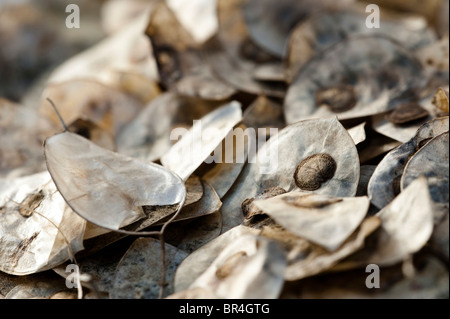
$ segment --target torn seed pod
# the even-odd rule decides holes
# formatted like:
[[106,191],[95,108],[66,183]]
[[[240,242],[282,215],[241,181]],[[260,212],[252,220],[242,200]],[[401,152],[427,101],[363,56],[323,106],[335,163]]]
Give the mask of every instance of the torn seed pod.
[[44,144],[44,152],[48,169],[59,191],[71,208],[78,214],[87,220],[99,226],[112,230],[119,231],[121,227],[129,224],[145,216],[142,206],[146,206],[183,204],[186,194],[184,183],[177,175],[161,166],[153,163],[145,163],[102,148],[80,136],[69,132],[63,132],[47,139]]
[[430,44],[435,41],[436,37],[435,33],[428,27],[423,17],[395,13],[384,11],[380,13],[380,23],[379,28],[367,28],[366,23],[367,15],[364,7],[354,2],[350,8],[350,6],[344,10],[340,9],[327,12],[322,12],[309,18],[303,22],[298,24],[290,34],[287,56],[287,65],[286,69],[288,82],[291,82],[299,71],[305,66],[308,61],[318,54],[325,51],[333,45],[349,37],[357,35],[374,35],[378,34],[388,36],[394,39],[410,50],[415,50]]
[[401,191],[408,187],[411,183],[422,175],[426,177],[432,200],[439,203],[449,203],[449,133],[448,131],[433,138],[413,155],[409,160],[406,165],[400,181]]
[[406,49],[390,39],[379,35],[371,36],[354,36],[337,43],[314,57],[296,76],[288,89],[284,103],[284,110],[286,122],[291,123],[310,118],[320,118],[335,115],[340,119],[349,119],[372,115],[390,110],[400,104],[410,100],[413,92],[421,86],[423,80],[421,79],[422,67],[419,61]]
[[[232,130],[234,126],[242,120],[242,112],[240,103],[234,101],[211,112],[196,122],[190,130],[181,134],[181,139],[169,149],[170,150],[161,157],[161,162],[163,166],[171,170],[185,180],[204,162],[223,140]],[[170,133],[172,137],[174,132]]]
[[280,225],[292,233],[306,239],[331,251],[335,251],[355,230],[360,225],[368,210],[370,202],[367,197],[346,197],[340,198],[317,194],[311,194],[305,195],[298,191],[293,191],[282,195],[267,199],[258,199],[254,201],[254,205],[272,218]]
[[[295,179],[301,182],[300,187],[304,181],[315,185],[315,191],[303,189],[307,193],[313,192],[333,196],[343,197],[355,195],[359,178],[359,161],[357,151],[353,141],[349,134],[336,118],[329,119],[318,119],[301,121],[286,127],[268,140],[258,151],[253,159],[249,155],[249,161],[233,186],[224,198],[222,209],[224,221],[224,229],[228,229],[242,222],[243,218],[241,210],[241,204],[246,198],[250,198],[270,187],[279,187],[289,191],[297,188]],[[323,174],[323,170],[316,170],[318,154],[328,154],[327,158],[332,158],[336,166],[333,174]],[[299,170],[294,180],[294,173],[299,165],[306,170]],[[311,169],[301,164],[306,161],[311,165]],[[330,167],[326,166],[325,171]]]
[[83,236],[85,225],[85,220],[81,218],[70,209],[58,192],[47,171],[33,175],[2,181],[0,187],[0,270],[8,274],[25,275],[50,269],[74,257],[75,253],[83,249]]
[[387,154],[378,165],[369,181],[368,188],[368,194],[372,204],[381,209],[394,199],[400,191],[400,180],[407,162],[409,158],[421,148],[432,138],[448,130],[449,124],[449,117],[442,117],[430,121],[422,125],[417,131],[416,135],[409,141],[396,148]]
[[250,235],[243,235],[225,247],[206,270],[190,285],[189,289],[199,287],[214,291],[218,298],[236,299],[253,298],[271,299],[277,298],[280,292],[284,281],[283,277],[286,263],[284,252],[276,242],[266,238]]

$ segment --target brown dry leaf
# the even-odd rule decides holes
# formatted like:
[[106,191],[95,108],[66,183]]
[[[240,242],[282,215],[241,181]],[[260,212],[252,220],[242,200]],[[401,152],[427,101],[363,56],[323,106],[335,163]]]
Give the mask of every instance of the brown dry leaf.
[[381,113],[392,109],[401,103],[411,101],[412,95],[423,83],[422,66],[418,60],[406,49],[389,38],[380,35],[364,36],[357,36],[347,38],[315,56],[299,72],[289,87],[284,102],[285,119],[287,123],[293,123],[303,119],[332,116],[336,116],[340,119],[356,118]]
[[42,271],[52,268],[72,258],[75,253],[83,249],[83,237],[85,221],[72,211],[58,192],[47,171],[37,174],[0,182],[0,270],[9,274],[24,275]]
[[102,148],[80,136],[69,132],[63,132],[47,139],[44,145],[44,150],[48,169],[58,189],[64,198],[74,211],[87,220],[99,226],[117,231],[122,227],[144,217],[144,211],[142,206],[146,206],[183,204],[186,193],[184,184],[177,175],[159,165],[151,163],[145,163]]
[[449,203],[449,133],[448,131],[433,138],[413,155],[406,164],[401,178],[400,185],[402,191],[408,187],[414,181],[421,176],[426,176],[431,198],[434,202],[443,203]]
[[210,265],[225,247],[243,235],[250,234],[256,235],[259,231],[245,226],[239,225],[222,234],[218,237],[188,255],[179,266],[176,271],[174,282],[174,291],[178,292],[186,290]]
[[[161,242],[152,238],[137,238],[122,258],[118,265],[114,276],[112,289],[110,292],[110,299],[157,299],[160,287],[159,282],[161,278]],[[165,264],[167,285],[165,286],[163,298],[173,292],[173,277],[178,266],[186,256],[186,253],[170,245],[165,244]]]
[[410,158],[432,138],[448,130],[449,124],[449,117],[443,117],[435,119],[424,124],[417,130],[415,136],[407,142],[396,148],[387,154],[377,166],[368,184],[368,194],[372,204],[381,209],[391,202],[400,191],[400,179],[403,174],[405,166],[409,158]]
[[261,235],[276,239],[284,245],[287,252],[287,257],[288,263],[284,276],[287,281],[292,281],[297,280],[315,275],[330,269],[341,260],[359,250],[363,249],[365,240],[368,236],[378,229],[381,223],[379,218],[372,216],[365,219],[358,228],[342,245],[337,251],[330,252],[323,248],[315,245],[300,237],[296,236],[289,232],[276,226],[268,227],[263,228]]
[[228,98],[236,92],[236,90],[221,80],[213,73],[205,59],[204,53],[201,47],[183,27],[178,20],[174,12],[171,10],[166,2],[159,2],[152,13],[146,31],[151,41],[161,81],[166,88],[183,95],[213,100],[224,100]]
[[267,199],[254,200],[254,204],[267,214],[287,230],[296,235],[306,239],[330,251],[336,251],[341,245],[355,230],[360,225],[368,210],[370,202],[367,197],[345,197],[341,198],[318,194],[310,194],[306,195],[298,191],[294,191]]
[[[242,112],[240,103],[234,101],[211,112],[193,124],[191,129],[181,136],[180,140],[169,149],[161,158],[161,162],[163,166],[173,171],[185,181],[203,162],[209,158],[211,153],[218,147],[223,140],[242,119]],[[171,137],[179,138],[180,136],[172,131]]]
[[274,241],[265,238],[252,235],[242,235],[226,246],[214,260],[211,264],[189,287],[189,289],[198,288],[203,288],[214,292],[218,298],[227,299],[273,299],[278,297],[284,281],[283,277],[286,264],[285,254],[282,248]]
[[[293,177],[297,167],[311,156],[319,154],[327,154],[334,160],[335,170],[332,176],[322,179],[322,174],[327,170],[327,166],[317,170],[311,169],[312,174],[307,173],[304,178],[322,182],[315,191],[304,190],[308,193],[312,192],[342,197],[355,195],[359,178],[359,161],[357,151],[353,141],[348,133],[336,118],[331,119],[318,119],[302,121],[288,126],[273,136],[261,147],[253,158],[249,155],[249,162],[245,167],[233,186],[224,198],[222,210],[225,231],[243,222],[243,215],[241,209],[241,205],[244,200],[252,197],[266,189],[273,187],[280,187],[289,192],[297,187]],[[314,159],[311,164],[315,164]]]

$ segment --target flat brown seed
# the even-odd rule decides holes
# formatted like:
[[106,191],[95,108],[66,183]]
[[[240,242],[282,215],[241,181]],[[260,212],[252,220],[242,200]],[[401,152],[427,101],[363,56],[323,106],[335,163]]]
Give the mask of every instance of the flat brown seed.
[[316,91],[316,106],[325,105],[330,108],[330,110],[336,113],[347,111],[351,109],[356,105],[357,101],[357,96],[355,91],[353,87],[349,85],[339,85],[334,87],[324,88],[320,89]]
[[388,119],[391,123],[398,124],[404,124],[416,120],[427,117],[429,115],[428,111],[423,108],[418,104],[414,102],[409,102],[411,103],[406,103],[402,104],[398,107],[389,115]]
[[236,266],[243,258],[247,257],[247,253],[244,251],[240,251],[233,255],[228,258],[222,266],[217,269],[216,273],[216,277],[220,279],[223,279],[229,276],[232,272]]
[[337,167],[336,161],[328,154],[324,153],[320,153],[309,156],[300,162],[297,166],[294,173],[294,181],[297,186],[298,187],[303,190],[312,191],[319,189],[321,185],[333,177]]
[[260,209],[253,205],[253,201],[256,199],[265,199],[269,198],[286,193],[286,190],[280,187],[269,187],[271,188],[264,189],[261,193],[257,194],[254,198],[248,198],[243,201],[241,205],[241,207],[243,214],[246,219],[249,219],[256,215],[263,214],[264,212],[260,210]]

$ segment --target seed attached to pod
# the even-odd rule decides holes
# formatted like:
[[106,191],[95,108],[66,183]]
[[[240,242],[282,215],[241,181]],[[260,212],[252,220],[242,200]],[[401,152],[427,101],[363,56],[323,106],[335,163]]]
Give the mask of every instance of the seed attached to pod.
[[312,191],[319,189],[321,185],[333,177],[335,173],[337,166],[336,161],[328,154],[324,153],[320,153],[309,156],[300,162],[297,166],[294,173],[294,181],[297,186],[298,187],[303,190]]
[[428,111],[423,108],[418,104],[414,102],[409,102],[411,103],[406,103],[402,104],[398,107],[389,115],[388,119],[391,123],[398,124],[403,124],[427,117],[429,115]]
[[240,251],[233,255],[228,258],[222,266],[217,269],[216,273],[216,277],[220,279],[223,279],[229,276],[237,265],[237,264],[243,260],[243,258],[247,257],[247,255],[245,251]]
[[347,111],[351,109],[356,105],[357,101],[357,96],[355,91],[353,87],[349,85],[339,85],[334,87],[324,88],[320,89],[316,91],[316,106],[324,105],[323,104],[330,108],[330,110],[336,113]]
[[280,187],[271,187],[264,190],[259,194],[253,198],[248,198],[243,201],[241,205],[241,207],[243,214],[246,219],[251,219],[253,216],[263,214],[264,212],[262,211],[253,204],[254,199],[265,199],[269,198],[286,193],[286,190]]

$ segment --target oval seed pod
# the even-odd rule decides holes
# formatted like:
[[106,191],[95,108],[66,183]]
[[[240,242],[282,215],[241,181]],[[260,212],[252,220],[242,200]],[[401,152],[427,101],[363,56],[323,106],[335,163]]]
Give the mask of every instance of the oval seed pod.
[[[359,178],[359,158],[354,142],[349,134],[336,118],[329,119],[318,119],[301,121],[286,127],[268,140],[253,157],[249,155],[249,161],[233,186],[224,198],[222,209],[225,230],[241,223],[243,219],[241,205],[245,199],[253,197],[266,189],[273,187],[279,187],[289,191],[297,188],[296,183],[312,183],[321,186],[314,190],[302,189],[306,193],[312,192],[334,196],[346,197],[355,195]],[[302,164],[309,157],[308,164],[314,167],[319,165],[317,158],[318,154],[327,154],[326,158],[333,158],[332,162],[325,162],[326,169],[330,169],[327,165],[335,166],[334,174],[323,174],[323,170],[298,170],[302,174],[293,176],[298,166]]]
[[47,171],[41,173],[9,180],[0,181],[0,271],[15,275],[25,275],[50,269],[74,257],[75,253],[83,250],[83,237],[86,221],[72,211],[58,192]]
[[360,225],[368,210],[370,202],[367,197],[335,197],[319,194],[311,194],[305,195],[298,191],[291,192],[267,199],[258,199],[254,201],[254,205],[274,219],[280,225],[292,233],[308,240],[323,247],[329,251],[335,251],[356,229]]
[[44,144],[44,153],[48,169],[57,188],[70,207],[79,215],[94,224],[112,230],[128,233],[136,234],[136,232],[128,232],[120,228],[146,216],[142,206],[171,205],[178,204],[180,209],[185,200],[186,194],[184,183],[176,174],[159,165],[152,163],[147,163],[101,148],[90,141],[78,135],[68,132],[63,132],[47,139]]
[[317,55],[298,73],[288,89],[284,103],[285,118],[287,123],[291,123],[310,118],[318,118],[335,115],[340,119],[349,119],[372,115],[390,110],[400,104],[410,100],[413,92],[422,85],[422,65],[409,51],[389,38],[378,35],[366,36],[357,35],[339,42]]
[[372,176],[369,181],[368,188],[368,194],[372,204],[381,209],[394,199],[400,191],[400,180],[407,162],[410,157],[426,143],[432,138],[448,130],[449,124],[449,117],[442,117],[430,121],[422,125],[412,139],[389,152],[377,166]]
[[411,50],[416,50],[432,43],[436,40],[436,36],[432,29],[428,27],[427,23],[423,17],[382,11],[380,14],[380,24],[379,28],[367,28],[365,23],[367,18],[364,7],[355,2],[345,10],[339,9],[320,13],[312,16],[297,25],[291,32],[287,49],[287,62],[288,66],[286,69],[288,82],[291,82],[300,69],[312,58],[316,55],[326,50],[331,46],[349,37],[357,35],[370,35],[379,34],[388,36],[400,42],[402,45]]
[[211,290],[220,298],[242,299],[247,298],[261,298],[266,299],[277,298],[281,290],[284,280],[284,272],[286,264],[286,259],[283,249],[276,242],[263,237],[251,235],[242,235],[225,247],[206,270],[188,287],[191,289],[199,287]]
[[400,183],[402,190],[409,186],[411,183],[422,175],[426,177],[432,200],[439,203],[449,203],[449,133],[448,131],[433,138],[410,158],[405,167]]

